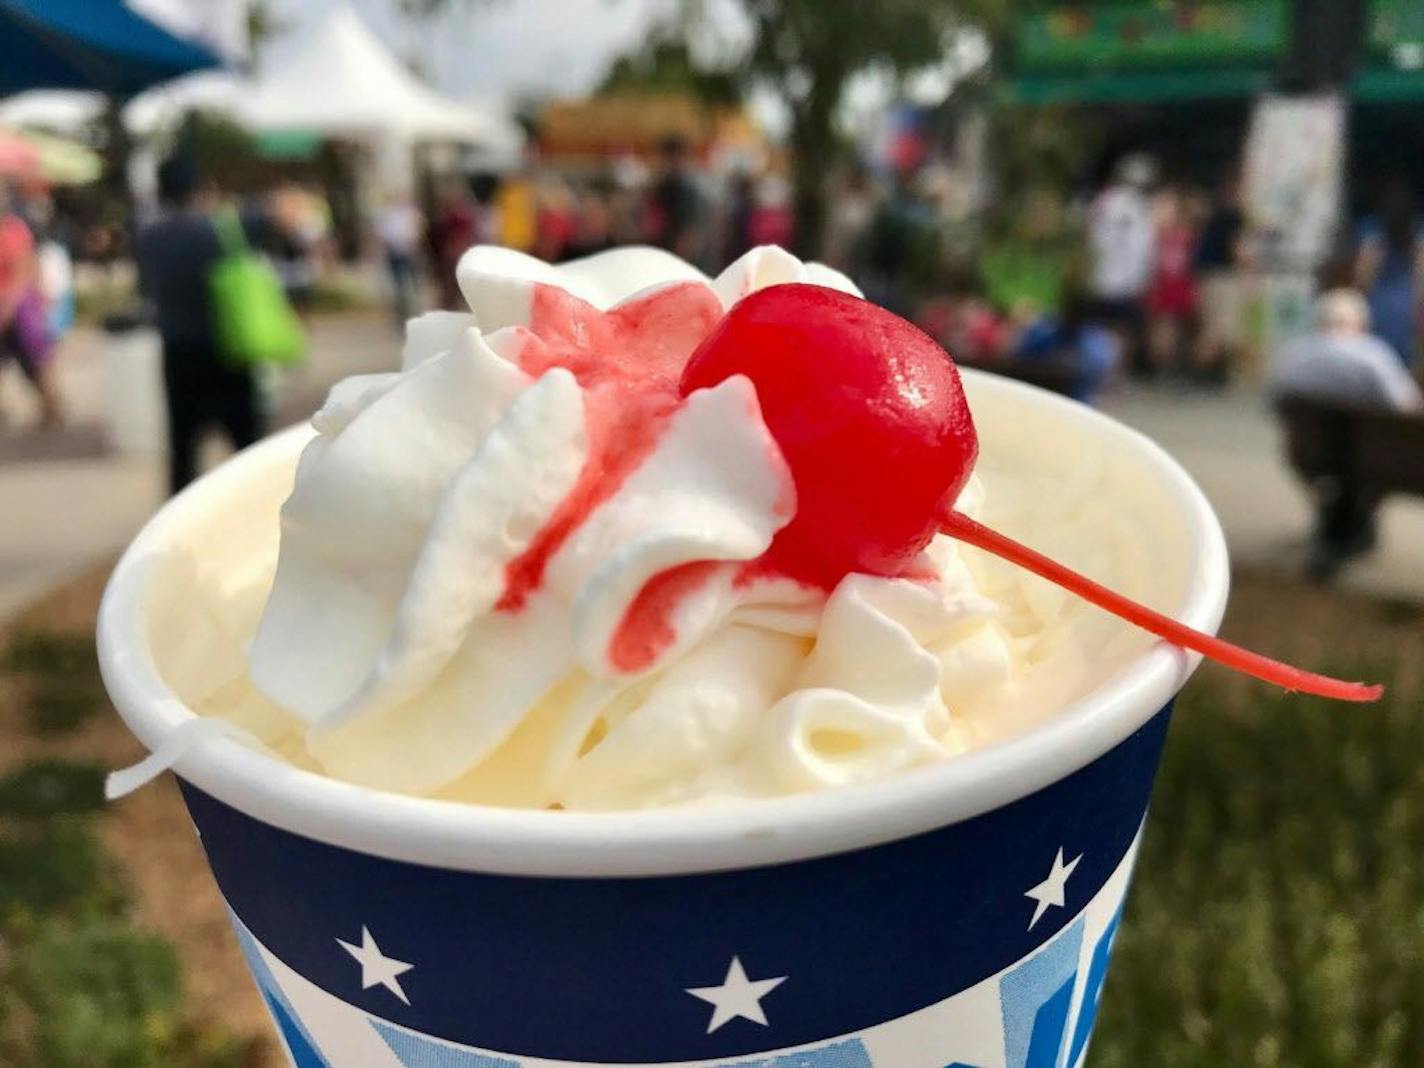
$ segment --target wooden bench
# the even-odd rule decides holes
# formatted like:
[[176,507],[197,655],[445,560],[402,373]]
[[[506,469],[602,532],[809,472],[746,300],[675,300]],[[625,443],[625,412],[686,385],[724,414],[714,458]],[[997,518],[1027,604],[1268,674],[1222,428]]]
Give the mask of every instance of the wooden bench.
[[1308,484],[1323,478],[1336,479],[1376,499],[1396,493],[1424,496],[1424,415],[1367,409],[1297,396],[1278,399],[1276,407],[1284,427],[1286,453],[1291,466]]

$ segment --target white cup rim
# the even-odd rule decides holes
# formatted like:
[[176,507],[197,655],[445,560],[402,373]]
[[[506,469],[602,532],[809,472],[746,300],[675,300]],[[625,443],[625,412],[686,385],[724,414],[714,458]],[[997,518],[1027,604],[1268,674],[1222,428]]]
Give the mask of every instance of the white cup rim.
[[[756,867],[847,851],[922,833],[984,813],[1041,789],[1091,762],[1141,727],[1177,694],[1201,658],[1159,641],[1123,666],[1096,689],[1021,734],[950,760],[876,782],[814,793],[700,808],[594,813],[505,809],[387,793],[339,781],[289,765],[224,736],[203,737],[174,763],[174,772],[197,788],[261,821],[331,844],[389,859],[487,873],[557,877],[651,876]],[[261,442],[195,483],[160,509],[123,554],[104,593],[98,624],[99,663],[112,700],[134,734],[152,750],[193,715],[161,679],[148,647],[144,595],[159,548],[187,516],[220,498],[250,465],[297,448],[310,432],[298,426]],[[1136,453],[1177,508],[1194,556],[1177,618],[1198,629],[1215,632],[1224,611],[1229,583],[1227,549],[1219,522],[1201,490],[1166,452],[1145,436],[1084,405],[1002,377],[966,371],[979,391],[1003,391],[1026,405],[1045,406]]]

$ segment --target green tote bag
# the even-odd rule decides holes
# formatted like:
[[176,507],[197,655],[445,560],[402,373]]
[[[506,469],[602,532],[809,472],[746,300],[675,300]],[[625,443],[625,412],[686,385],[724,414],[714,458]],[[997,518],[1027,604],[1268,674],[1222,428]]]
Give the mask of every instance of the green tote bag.
[[217,214],[213,220],[223,255],[210,272],[209,283],[216,339],[221,355],[235,366],[290,365],[301,361],[306,342],[300,322],[286,297],[280,280],[266,261],[249,247],[237,212],[230,210]]

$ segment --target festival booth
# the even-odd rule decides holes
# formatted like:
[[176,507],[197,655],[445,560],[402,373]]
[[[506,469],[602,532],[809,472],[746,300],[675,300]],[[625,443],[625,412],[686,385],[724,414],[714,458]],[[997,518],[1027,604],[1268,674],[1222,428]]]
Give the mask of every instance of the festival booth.
[[768,150],[762,132],[745,108],[708,105],[689,96],[676,94],[599,95],[588,99],[556,101],[546,105],[539,118],[541,161],[570,170],[597,168],[619,160],[653,161],[661,141],[674,136],[687,144],[696,158],[713,170],[761,165]]

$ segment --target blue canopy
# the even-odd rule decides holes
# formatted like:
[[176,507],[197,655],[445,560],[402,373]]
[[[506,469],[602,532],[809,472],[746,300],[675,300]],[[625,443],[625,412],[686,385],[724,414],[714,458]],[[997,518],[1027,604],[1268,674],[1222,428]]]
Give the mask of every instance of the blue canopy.
[[126,6],[121,0],[0,0],[0,95],[30,89],[95,89],[123,97],[194,70],[222,66],[222,60],[213,52],[174,35]]

